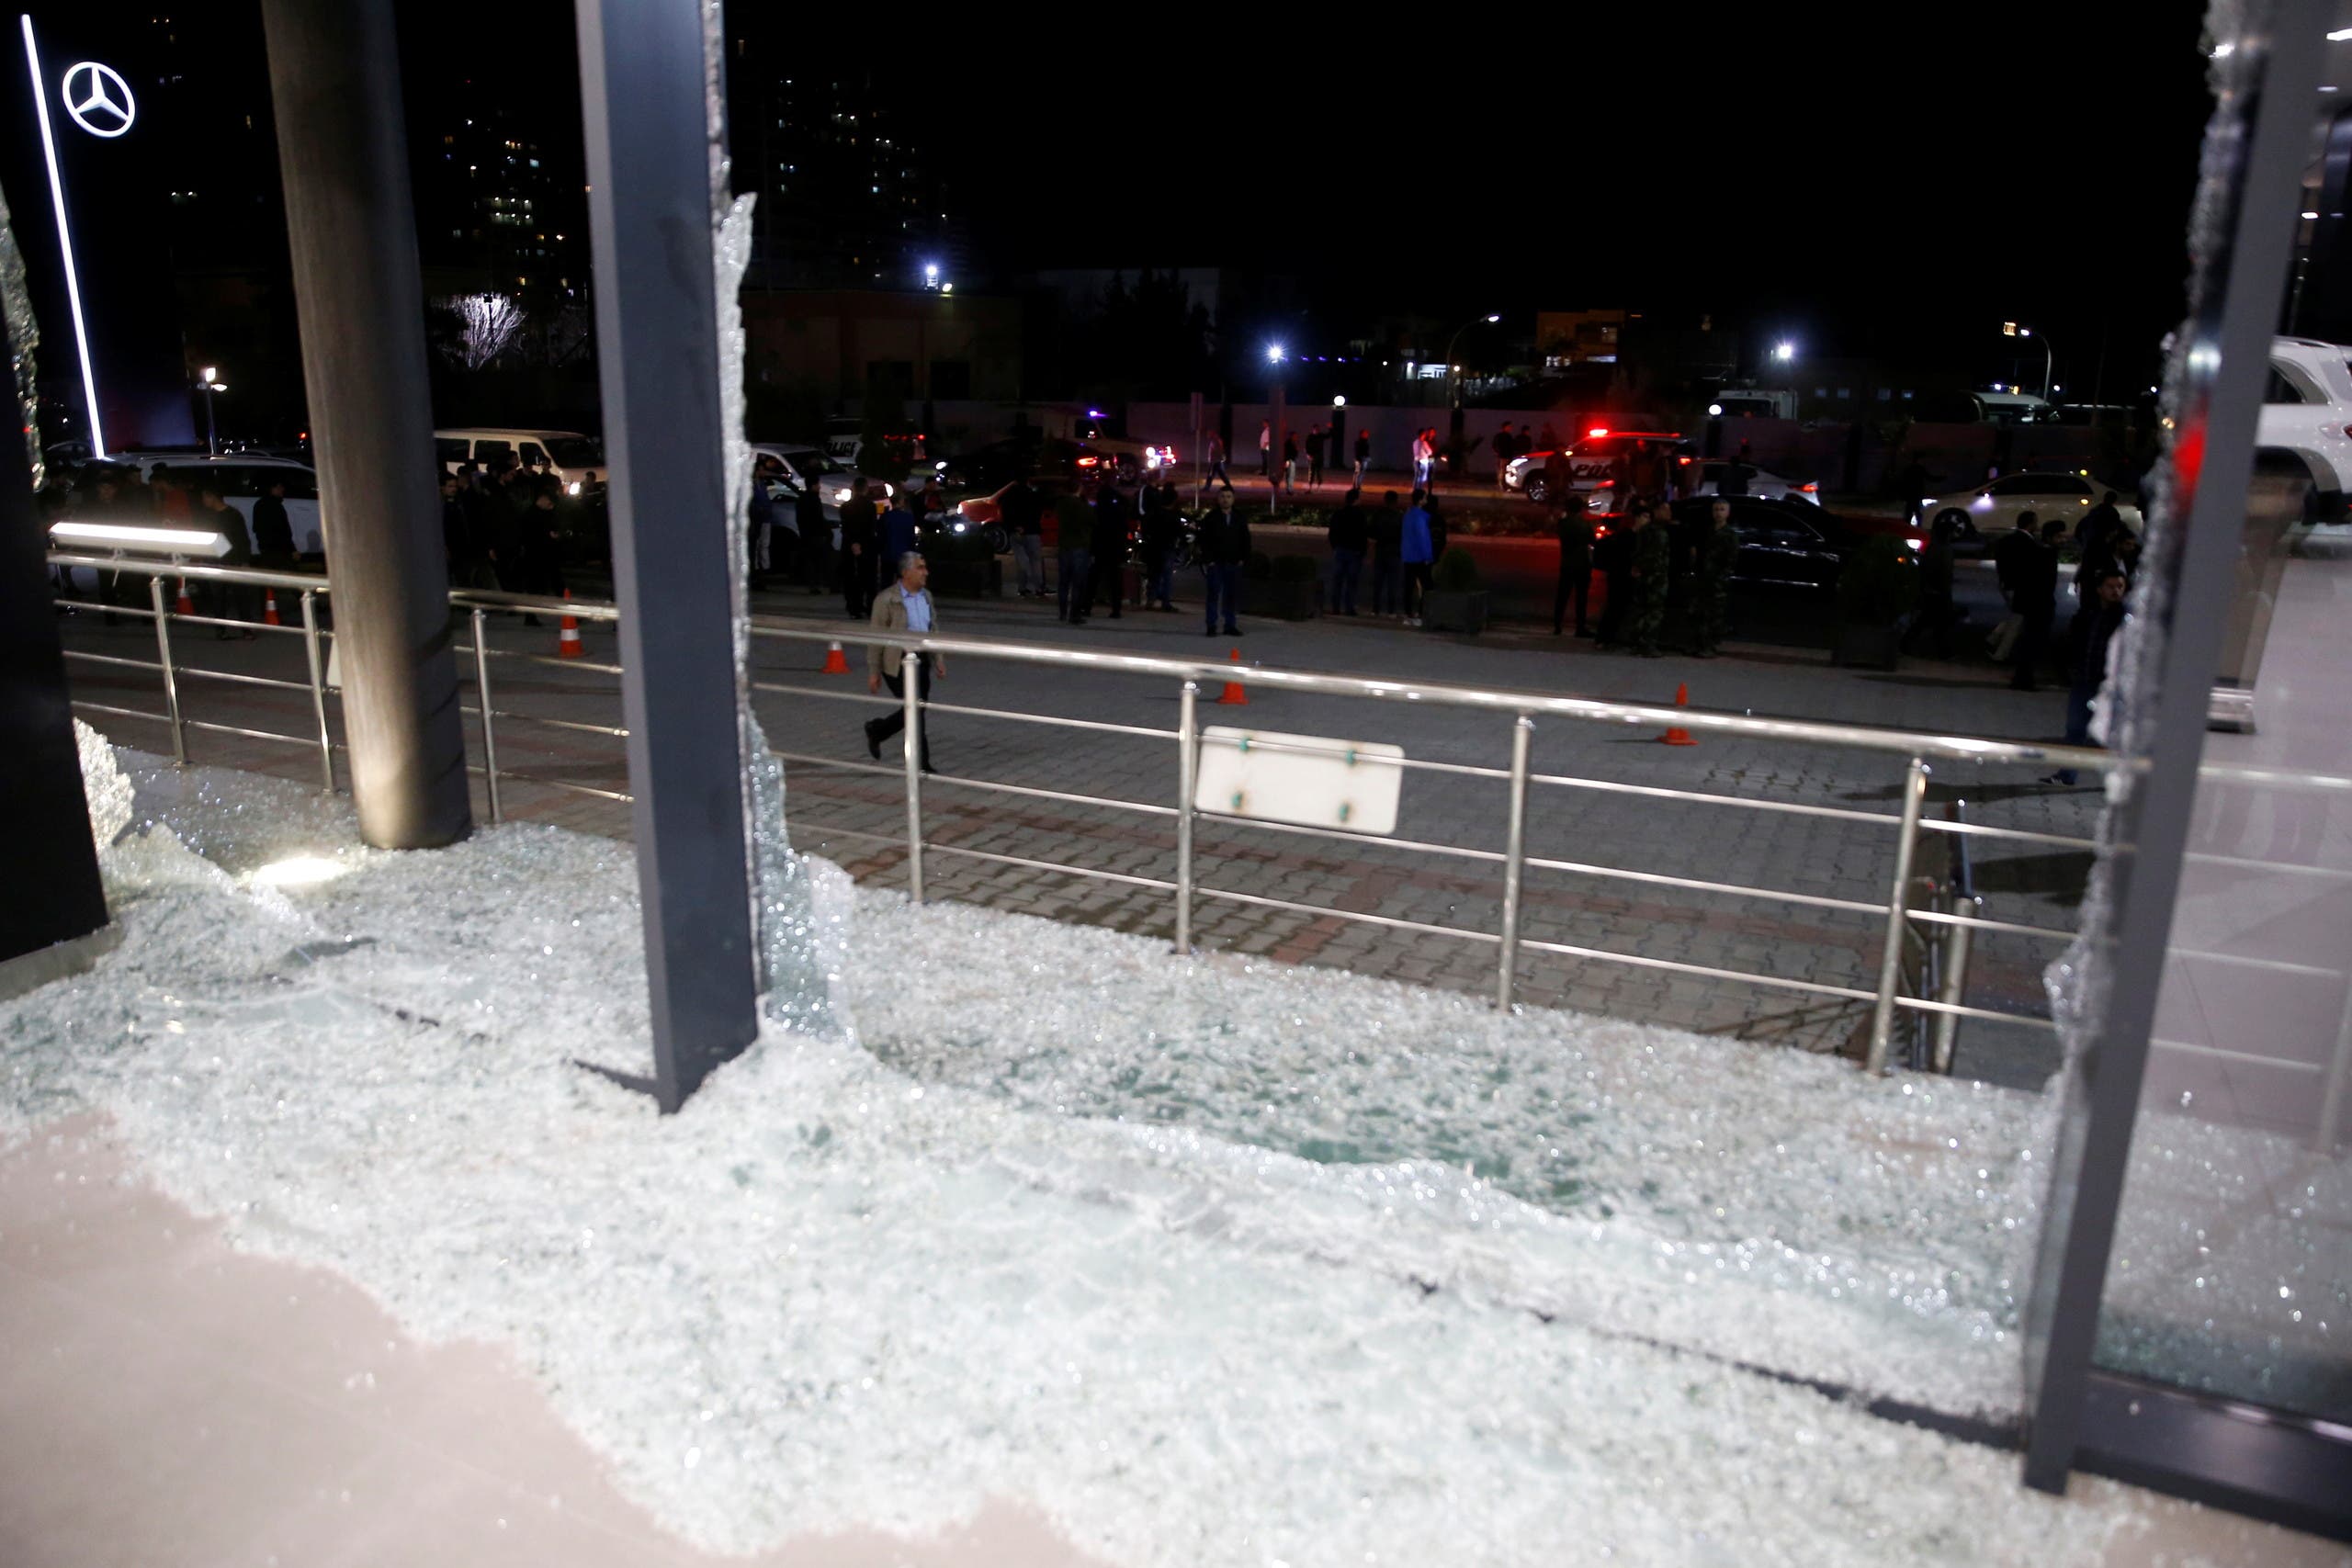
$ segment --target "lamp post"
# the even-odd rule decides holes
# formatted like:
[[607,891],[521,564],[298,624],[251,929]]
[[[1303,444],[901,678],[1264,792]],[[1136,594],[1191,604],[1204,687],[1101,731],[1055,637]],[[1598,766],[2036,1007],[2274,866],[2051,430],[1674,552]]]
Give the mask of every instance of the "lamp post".
[[217,431],[214,404],[215,394],[228,390],[225,383],[219,380],[217,367],[206,367],[201,369],[199,384],[206,394],[208,441],[208,454],[218,457]]
[[1270,487],[1269,515],[1278,514],[1282,476],[1275,466],[1280,462],[1284,439],[1285,400],[1281,367],[1286,357],[1286,350],[1279,342],[1267,344],[1265,354],[1270,367],[1269,436],[1267,466]]
[[[2042,386],[2042,397],[2045,403],[2049,400],[2054,378],[2054,356],[2052,344],[2045,334],[2039,334],[2039,342],[2045,351],[2045,375]],[[2003,334],[2017,337],[2034,338],[2038,335],[2032,328],[2012,321],[2003,321]]]
[[1466,321],[1455,330],[1449,339],[1444,361],[1448,367],[1449,379],[1453,389],[1453,403],[1458,408],[1461,400],[1459,368],[1453,358],[1453,351],[1463,332],[1469,326],[1481,323],[1497,324],[1501,319],[1500,313],[1487,313]]

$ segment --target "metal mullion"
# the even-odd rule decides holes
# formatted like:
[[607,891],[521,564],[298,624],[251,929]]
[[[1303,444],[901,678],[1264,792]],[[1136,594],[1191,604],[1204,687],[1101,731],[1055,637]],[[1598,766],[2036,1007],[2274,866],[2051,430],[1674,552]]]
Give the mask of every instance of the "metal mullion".
[[76,698],[72,700],[72,706],[98,714],[138,718],[170,726],[175,722],[170,715],[114,706]]
[[[1307,904],[1262,896],[1196,886],[1193,892],[1196,897],[1213,898],[1292,911],[1318,918],[1326,917],[1497,944],[1502,940],[1497,933]],[[1522,945],[1536,945],[1522,939]]]
[[[1328,828],[1233,816],[1204,810],[1197,815],[1204,822],[1351,842],[1366,848],[1380,847],[1445,855],[1490,863],[1500,863],[1506,858],[1503,852],[1385,836],[1374,836]],[[1531,856],[1525,863],[1532,865],[1540,863]]]
[[1152,728],[1071,718],[1058,716],[1020,713],[1007,710],[944,704],[934,700],[926,705],[930,711],[985,718],[1001,719],[1055,727],[1172,739],[1177,738],[1177,731]]
[[1883,917],[1887,907],[1883,904],[1737,885],[1557,860],[1545,857],[1528,856],[1525,863],[1530,867],[1746,897],[1758,898]]
[[316,744],[314,738],[290,736],[277,732],[261,731],[220,723],[190,718],[184,721],[187,728],[201,730],[283,742],[309,748]]
[[1179,886],[1176,882],[1069,863],[1043,861],[946,844],[926,840],[923,848],[930,853],[945,853],[1055,873],[1084,876],[1173,892]]
[[65,599],[57,599],[52,602],[59,606],[78,610],[87,610],[149,619],[153,613],[150,610],[125,605]]
[[[593,725],[582,722],[544,717],[503,709],[490,710],[492,717],[529,723],[572,731],[626,739],[630,731],[623,728]],[[481,710],[460,703],[459,713],[471,716],[480,716]]]
[[1849,987],[1744,972],[1522,936],[1520,946],[1563,955],[1756,984],[1774,988],[1801,991],[1862,1002],[1875,1001],[1875,992]]
[[184,678],[198,678],[243,684],[309,693],[310,687],[306,682],[292,682],[277,678],[257,676],[188,665],[178,665],[177,673]]
[[1045,789],[934,773],[928,777],[931,785],[953,785],[1018,795],[1131,811],[1147,815],[1171,817],[1178,815],[1178,808],[1167,806]]
[[1914,921],[1962,929],[2048,939],[2064,942],[2073,940],[2077,933],[2070,929],[2043,927],[2026,923],[2011,922],[1916,908],[1908,912]]
[[119,656],[91,653],[70,649],[62,649],[64,658],[94,663],[150,671],[159,671],[163,668],[158,661],[133,659]]

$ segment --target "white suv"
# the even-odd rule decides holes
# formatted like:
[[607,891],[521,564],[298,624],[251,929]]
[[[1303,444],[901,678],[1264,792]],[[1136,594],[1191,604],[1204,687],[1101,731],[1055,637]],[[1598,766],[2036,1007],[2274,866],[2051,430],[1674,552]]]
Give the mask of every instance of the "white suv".
[[2257,457],[2276,461],[2290,457],[2309,476],[2313,488],[2309,516],[2314,521],[2342,522],[2352,489],[2352,347],[2298,338],[2279,337],[2273,341],[2267,388],[2257,428]]

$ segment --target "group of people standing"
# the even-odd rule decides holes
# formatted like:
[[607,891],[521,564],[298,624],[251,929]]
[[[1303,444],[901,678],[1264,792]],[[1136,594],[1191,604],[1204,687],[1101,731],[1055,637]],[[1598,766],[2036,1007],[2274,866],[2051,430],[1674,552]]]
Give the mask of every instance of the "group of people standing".
[[[1678,525],[1668,502],[1634,495],[1605,531],[1595,524],[1580,494],[1571,493],[1557,520],[1558,577],[1554,604],[1554,635],[1565,635],[1572,608],[1575,636],[1592,638],[1600,649],[1623,649],[1643,658],[1662,656],[1671,613],[1681,611],[1687,650],[1701,658],[1716,658],[1729,624],[1730,589],[1738,549],[1728,502],[1717,499],[1687,525]],[[1596,622],[1589,615],[1590,584],[1597,570],[1604,581],[1603,610]]]
[[[220,534],[229,547],[218,559],[220,565],[291,571],[300,564],[286,504],[283,480],[268,481],[254,499],[251,520],[227,500],[221,480],[199,465],[176,468],[160,464],[144,475],[136,465],[101,465],[45,498],[51,520],[189,528]],[[254,626],[264,621],[263,592],[246,584],[195,581],[189,585],[199,615]],[[141,575],[107,569],[98,572],[98,592],[107,625],[119,620],[112,607],[143,601],[143,590],[130,580]],[[215,627],[217,639],[253,639],[256,634],[243,626]],[[60,594],[72,597],[71,569],[58,568]]]
[[[568,521],[560,507],[563,486],[545,466],[526,467],[506,454],[480,468],[470,460],[441,474],[443,536],[451,585],[555,597],[564,592],[563,541]],[[525,625],[539,625],[537,615],[525,615]]]

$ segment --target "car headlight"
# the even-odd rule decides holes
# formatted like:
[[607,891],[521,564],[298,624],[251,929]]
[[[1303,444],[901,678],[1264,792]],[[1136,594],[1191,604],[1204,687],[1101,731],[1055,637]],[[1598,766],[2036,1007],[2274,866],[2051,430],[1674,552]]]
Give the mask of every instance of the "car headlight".
[[582,485],[581,481],[574,480],[570,482],[567,487],[567,493],[572,496],[579,496],[582,491]]
[[961,535],[965,531],[967,525],[960,520],[951,525],[951,532]]
[[944,473],[947,468],[947,464],[944,460],[941,460],[933,464],[934,471]]
[[847,503],[852,498],[852,491],[845,487],[837,490],[833,498],[836,504]]

